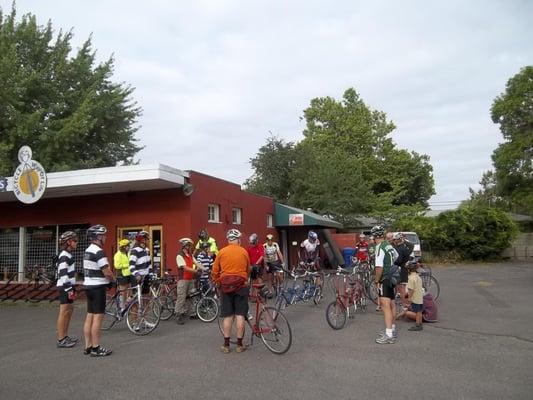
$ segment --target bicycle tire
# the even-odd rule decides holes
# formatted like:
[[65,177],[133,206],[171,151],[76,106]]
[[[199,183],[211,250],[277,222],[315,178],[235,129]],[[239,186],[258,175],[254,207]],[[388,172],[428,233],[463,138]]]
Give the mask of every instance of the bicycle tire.
[[368,286],[368,290],[367,297],[376,305],[378,305],[379,296],[378,289],[373,279]]
[[28,284],[28,286],[26,294],[26,301],[31,303],[35,303],[39,302],[43,299],[39,296],[43,294],[42,293],[46,292],[49,288],[41,289],[42,285],[47,284],[42,280],[38,278],[33,280]]
[[343,328],[346,324],[347,318],[347,310],[346,308],[339,299],[336,299],[327,306],[326,313],[326,319],[328,324],[331,328],[335,330],[339,330]]
[[[260,337],[267,349],[276,354],[284,354],[289,350],[292,344],[292,331],[289,323],[287,319],[281,311],[277,311],[274,307],[266,307],[260,312],[259,317],[258,324],[260,331]],[[265,328],[269,331],[264,332]]]
[[[139,307],[138,300],[135,300],[128,308],[126,318],[127,325],[129,330],[136,335],[143,336],[148,334],[155,330],[159,324],[161,315],[161,311],[156,301],[152,298],[143,296],[141,300],[143,306],[141,315],[139,312]],[[134,311],[135,305],[137,306]]]
[[117,302],[114,296],[107,294],[106,297],[106,302],[104,315],[102,323],[101,330],[106,331],[110,329],[115,325],[118,320],[118,309]]
[[313,301],[315,305],[319,305],[323,298],[322,285],[319,285],[315,287],[315,289],[313,297]]
[[196,305],[196,313],[199,319],[204,322],[208,322],[208,323],[213,321],[217,318],[219,313],[219,309],[217,301],[210,297],[202,297]]
[[162,296],[158,298],[158,300],[160,305],[161,311],[160,319],[163,321],[167,321],[168,320],[174,316],[174,310],[175,304],[173,300],[169,297],[165,296]]
[[425,285],[424,289],[426,293],[431,293],[433,297],[433,298],[435,302],[439,298],[440,292],[440,286],[437,279],[435,278],[432,274],[429,280],[429,285]]

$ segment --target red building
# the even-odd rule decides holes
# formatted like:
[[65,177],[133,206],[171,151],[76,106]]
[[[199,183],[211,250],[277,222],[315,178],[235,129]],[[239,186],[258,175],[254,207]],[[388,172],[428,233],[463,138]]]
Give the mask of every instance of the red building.
[[263,239],[268,233],[277,234],[274,224],[274,199],[242,191],[239,185],[193,171],[183,171],[163,165],[151,166],[126,166],[51,173],[47,174],[48,183],[43,197],[34,204],[23,204],[16,199],[12,191],[12,179],[8,181],[7,191],[0,193],[0,273],[3,280],[15,273],[21,281],[26,267],[36,265],[46,265],[57,252],[57,239],[62,232],[75,229],[79,232],[81,240],[75,255],[77,270],[81,273],[83,252],[86,246],[85,231],[92,224],[104,224],[108,229],[107,241],[104,248],[110,260],[116,250],[118,240],[140,230],[148,230],[152,236],[151,249],[155,264],[160,263],[164,269],[175,269],[175,258],[179,248],[178,238],[189,237],[196,241],[200,230],[205,227],[211,236],[215,238],[219,247],[226,245],[225,232],[231,228],[237,228],[243,233],[245,240],[249,234],[256,233]]

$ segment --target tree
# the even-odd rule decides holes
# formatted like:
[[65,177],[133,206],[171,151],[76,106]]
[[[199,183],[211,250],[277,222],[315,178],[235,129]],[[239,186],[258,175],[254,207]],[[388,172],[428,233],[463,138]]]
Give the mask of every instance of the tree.
[[394,124],[388,120],[384,112],[369,109],[354,89],[346,90],[341,101],[337,101],[331,97],[315,98],[304,112],[306,127],[303,140],[296,145],[297,159],[293,170],[294,190],[290,200],[297,205],[304,205],[323,213],[337,215],[383,212],[400,205],[412,206],[417,205],[427,206],[427,200],[434,193],[432,171],[428,156],[397,149],[389,135],[395,128]]
[[131,164],[135,155],[142,147],[136,145],[134,134],[137,130],[136,122],[142,111],[130,97],[134,89],[123,84],[112,83],[110,79],[113,72],[113,58],[95,66],[95,52],[91,50],[91,39],[87,40],[74,56],[70,57],[72,32],[64,33],[60,31],[54,41],[51,21],[45,26],[38,26],[35,15],[27,14],[16,22],[16,11],[14,5],[11,14],[5,16],[0,8],[0,175],[10,175],[18,164],[17,151],[23,145],[30,145],[36,158],[48,172],[56,171]]
[[485,173],[481,181],[482,190],[476,193],[472,192],[471,199],[479,201],[486,200],[512,211],[533,214],[533,66],[526,66],[507,82],[506,91],[494,100],[491,110],[491,117],[494,123],[499,124],[505,142],[499,145],[494,151],[492,155],[494,170]]
[[267,143],[260,148],[258,154],[250,160],[251,165],[254,170],[254,175],[245,181],[244,185],[246,189],[252,192],[272,197],[281,202],[286,203],[290,197],[292,189],[291,178],[291,172],[294,165],[294,144],[283,140],[274,136],[270,136],[267,140]]

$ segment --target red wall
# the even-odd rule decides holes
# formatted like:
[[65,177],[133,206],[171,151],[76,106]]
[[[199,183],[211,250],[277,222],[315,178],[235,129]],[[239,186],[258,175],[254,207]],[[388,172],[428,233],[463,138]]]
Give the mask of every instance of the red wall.
[[[203,228],[207,229],[210,235],[216,239],[219,248],[223,247],[226,243],[225,233],[231,228],[235,228],[243,233],[242,245],[246,247],[248,243],[248,236],[253,233],[257,233],[262,243],[265,239],[266,235],[270,233],[277,237],[277,232],[275,228],[267,228],[267,214],[274,214],[274,202],[272,198],[257,195],[243,191],[239,185],[190,170],[190,180],[195,189],[191,197],[191,210],[192,230],[191,235],[192,239],[197,240],[199,231]],[[220,223],[208,223],[208,207],[209,203],[220,204]],[[242,209],[242,223],[238,225],[232,224],[232,211],[233,207]]]

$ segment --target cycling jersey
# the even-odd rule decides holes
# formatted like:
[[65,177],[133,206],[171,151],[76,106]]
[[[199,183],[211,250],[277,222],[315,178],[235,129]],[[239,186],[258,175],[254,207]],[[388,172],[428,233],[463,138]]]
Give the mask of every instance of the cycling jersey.
[[279,253],[279,245],[275,242],[273,242],[270,246],[268,243],[264,243],[263,245],[265,257],[265,262],[270,263],[275,262],[279,260],[278,251]]
[[[108,266],[109,263],[102,248],[93,242],[85,251],[83,264],[84,268],[84,286],[92,286],[90,287],[107,285],[109,281],[103,273],[102,269]],[[104,303],[105,301],[105,295],[104,297]]]
[[114,268],[117,270],[118,276],[124,276],[122,277],[130,276],[131,274],[129,270],[129,259],[127,254],[119,250],[115,254],[113,260],[114,258]]
[[317,238],[314,243],[309,241],[308,239],[307,239],[302,242],[300,246],[305,250],[307,260],[312,260],[317,258],[318,256],[318,246],[321,244]]
[[151,266],[151,259],[149,251],[146,247],[141,247],[140,245],[136,245],[130,252],[129,261],[129,270],[131,274],[145,276],[150,272]]
[[72,254],[65,250],[60,253],[58,260],[58,278],[56,286],[59,288],[62,288],[66,291],[71,290],[75,283],[75,262]]
[[185,254],[183,251],[178,254],[176,258],[176,262],[178,269],[178,280],[194,280],[195,272],[187,271],[183,268],[186,267],[193,269],[194,267],[194,262],[193,258],[191,254]]
[[357,259],[361,262],[363,262],[368,261],[369,255],[368,243],[366,242],[361,241],[357,243],[355,247],[357,251]]
[[398,254],[392,245],[388,241],[384,240],[378,245],[376,245],[375,266],[383,268],[382,279],[387,275],[391,267],[398,256]]

